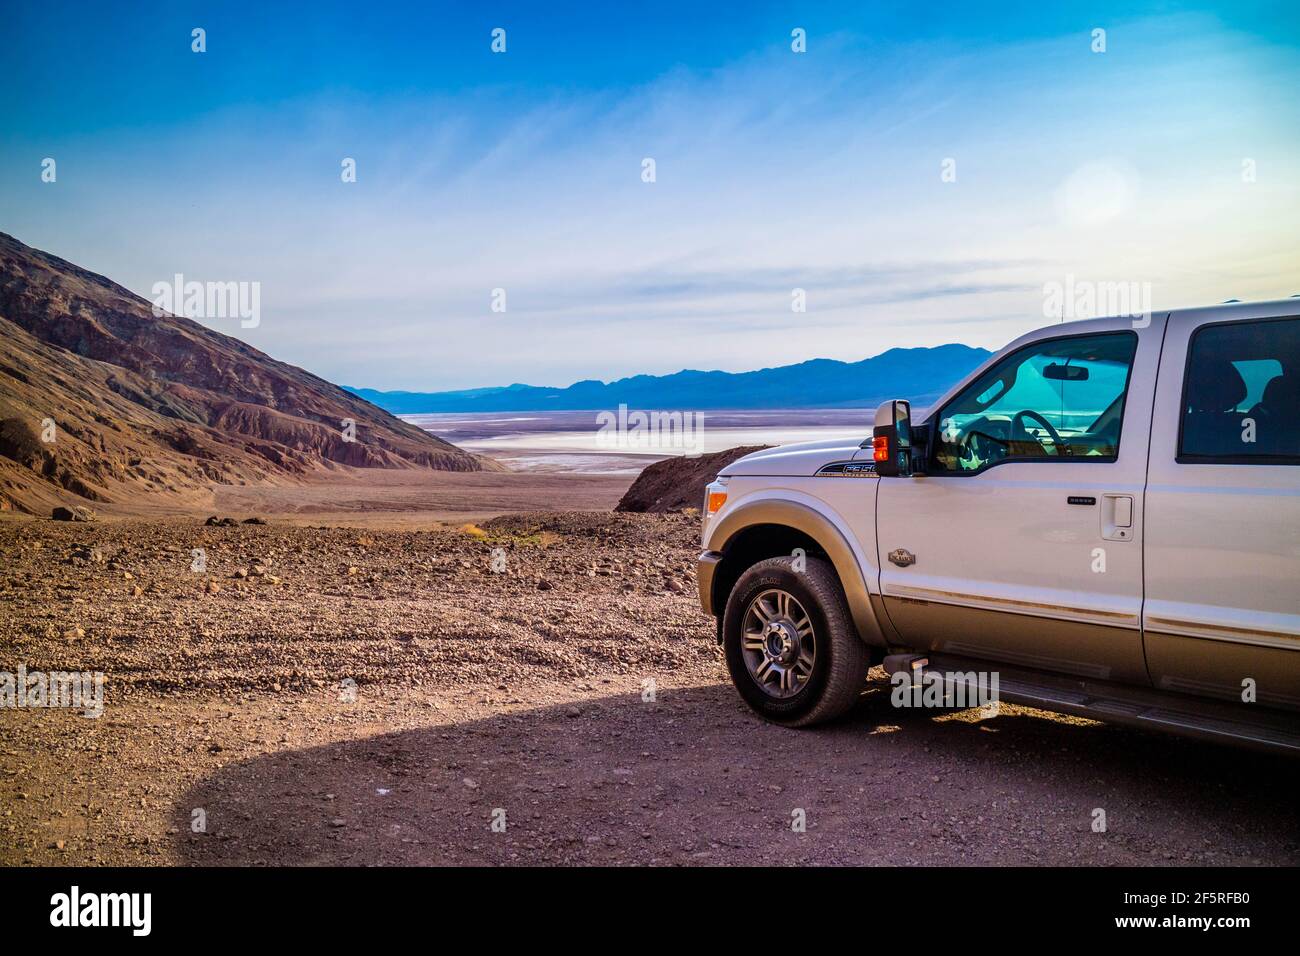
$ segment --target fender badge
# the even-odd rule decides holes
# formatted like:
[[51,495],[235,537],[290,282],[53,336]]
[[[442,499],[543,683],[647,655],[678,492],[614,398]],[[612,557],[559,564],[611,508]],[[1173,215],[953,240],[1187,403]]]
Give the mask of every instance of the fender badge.
[[916,560],[916,555],[905,549],[900,548],[892,551],[888,554],[889,561],[900,567],[906,567],[915,564]]

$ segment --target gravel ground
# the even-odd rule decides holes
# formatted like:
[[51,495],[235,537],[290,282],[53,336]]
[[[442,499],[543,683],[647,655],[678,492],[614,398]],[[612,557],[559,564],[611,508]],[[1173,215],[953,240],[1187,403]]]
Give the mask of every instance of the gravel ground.
[[[1300,764],[1006,705],[998,716],[896,712],[878,678],[849,719],[814,731],[791,731],[758,722],[733,692],[692,591],[698,524],[691,516],[586,513],[509,516],[464,529],[401,531],[262,526],[208,527],[192,520],[88,524],[0,521],[0,670],[103,670],[108,676],[104,716],[93,721],[67,710],[0,709],[0,864],[787,864],[1295,864],[1300,861],[1300,821],[1293,809]],[[206,570],[193,571],[194,549],[202,549]]]

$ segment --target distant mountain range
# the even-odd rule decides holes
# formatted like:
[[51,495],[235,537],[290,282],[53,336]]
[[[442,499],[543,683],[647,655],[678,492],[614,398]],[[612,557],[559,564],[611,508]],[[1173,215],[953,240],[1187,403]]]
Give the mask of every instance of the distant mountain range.
[[344,387],[358,396],[394,414],[611,409],[621,404],[644,409],[753,409],[831,407],[870,407],[892,398],[907,398],[920,405],[928,404],[992,353],[958,343],[928,348],[896,348],[855,363],[817,359],[791,365],[739,373],[687,370],[662,376],[639,375],[608,382],[585,380],[563,388],[517,385],[428,393]]

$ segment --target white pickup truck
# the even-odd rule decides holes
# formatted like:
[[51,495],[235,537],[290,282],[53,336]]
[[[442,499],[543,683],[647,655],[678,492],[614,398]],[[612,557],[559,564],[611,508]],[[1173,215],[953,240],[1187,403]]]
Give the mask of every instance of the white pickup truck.
[[1300,298],[1068,323],[1041,329],[1016,339],[914,419],[904,400],[881,405],[872,435],[857,443],[815,442],[764,450],[731,463],[707,489],[698,583],[703,610],[715,617],[732,680],[744,700],[768,720],[801,727],[842,715],[858,701],[873,663],[909,678],[941,673],[950,688],[978,673],[996,673],[999,700],[1225,741],[1300,752]]

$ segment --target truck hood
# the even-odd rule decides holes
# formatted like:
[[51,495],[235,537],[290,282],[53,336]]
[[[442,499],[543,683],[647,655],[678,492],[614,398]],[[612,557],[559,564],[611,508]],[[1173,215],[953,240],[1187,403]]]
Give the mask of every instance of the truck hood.
[[[765,449],[740,458],[721,469],[720,476],[752,475],[757,476],[812,476],[821,466],[834,461],[852,460],[862,451],[859,442],[843,439],[824,440],[791,444]],[[869,450],[863,454],[870,459]]]

